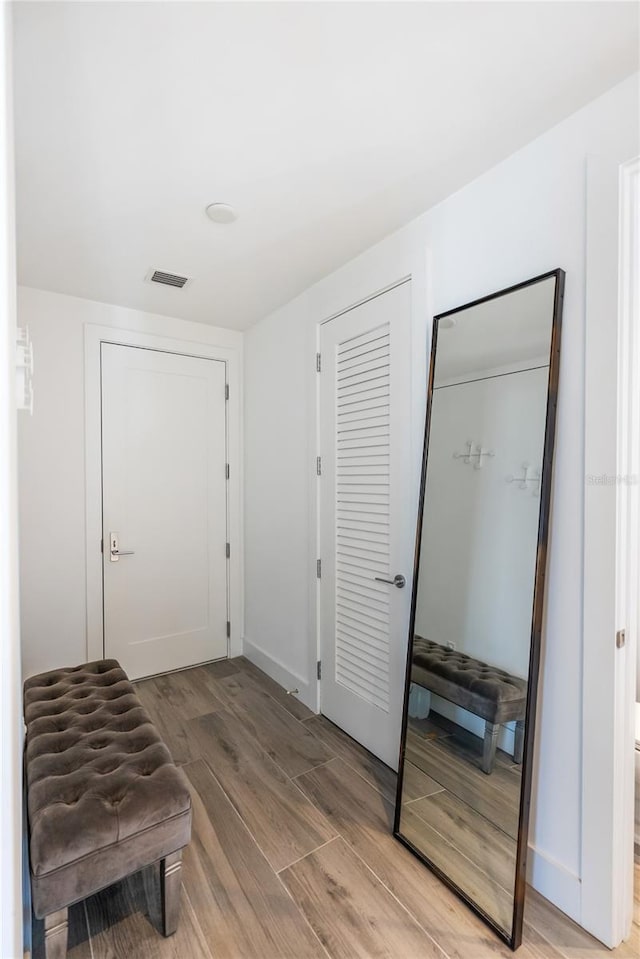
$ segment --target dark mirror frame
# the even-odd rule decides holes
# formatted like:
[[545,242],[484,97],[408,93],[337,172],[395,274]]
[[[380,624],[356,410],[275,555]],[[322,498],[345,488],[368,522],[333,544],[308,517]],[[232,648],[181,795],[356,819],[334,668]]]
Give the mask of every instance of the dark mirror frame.
[[[533,768],[535,729],[543,615],[549,522],[559,374],[561,329],[565,279],[565,271],[559,268],[435,316],[433,321],[422,466],[414,559],[413,583],[409,627],[409,635],[393,835],[426,865],[475,912],[514,950],[521,944],[526,880],[526,867]],[[427,470],[428,450],[439,320],[546,280],[553,277],[556,281],[554,296],[546,414],[533,600],[527,700],[525,718],[525,734],[517,845],[513,915],[511,933],[503,929],[438,867],[400,833],[400,822],[413,642]]]

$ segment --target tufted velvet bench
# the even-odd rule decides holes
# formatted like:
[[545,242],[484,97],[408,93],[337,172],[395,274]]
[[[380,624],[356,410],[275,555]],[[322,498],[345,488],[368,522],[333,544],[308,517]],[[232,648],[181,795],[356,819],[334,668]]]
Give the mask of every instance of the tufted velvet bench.
[[518,763],[522,762],[527,689],[527,681],[472,657],[416,635],[413,646],[411,680],[428,690],[473,713],[485,720],[485,731],[482,764],[483,771],[488,774],[493,771],[500,724],[516,720],[514,760]]
[[170,935],[177,927],[182,849],[191,839],[191,800],[188,787],[140,702],[124,671],[115,660],[103,660],[71,668],[65,668],[31,677],[24,683],[24,707],[26,730],[25,763],[32,898],[35,917],[44,919],[46,959],[62,959],[67,953],[67,907],[156,861],[160,861],[164,935]]

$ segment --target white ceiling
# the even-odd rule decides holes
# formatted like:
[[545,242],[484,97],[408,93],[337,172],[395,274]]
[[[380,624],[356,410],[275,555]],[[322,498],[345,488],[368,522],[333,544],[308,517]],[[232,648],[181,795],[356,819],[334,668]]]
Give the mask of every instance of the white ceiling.
[[[14,6],[18,249],[20,282],[32,286],[242,330],[624,78],[638,67],[638,6],[634,3],[111,3],[19,3]],[[151,285],[144,279],[151,267],[194,278],[183,291]],[[241,218],[229,227],[212,224],[203,210],[213,200],[234,204]]]
[[512,368],[522,369],[538,365],[549,365],[555,288],[555,278],[549,278],[460,311],[453,316],[454,326],[448,327],[440,323],[438,334],[434,387],[450,385],[451,381]]

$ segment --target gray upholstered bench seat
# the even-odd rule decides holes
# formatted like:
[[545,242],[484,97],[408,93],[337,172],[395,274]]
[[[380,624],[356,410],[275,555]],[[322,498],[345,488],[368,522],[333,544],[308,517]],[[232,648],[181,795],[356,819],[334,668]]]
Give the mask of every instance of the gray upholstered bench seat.
[[191,798],[185,778],[175,764],[120,665],[114,660],[103,660],[72,668],[60,669],[29,678],[24,685],[24,710],[26,727],[25,770],[27,797],[32,898],[35,917],[45,920],[47,959],[66,955],[66,907],[155,862],[160,860],[163,897],[164,935],[170,935],[176,928],[179,902],[181,851],[191,838]]
[[414,639],[411,678],[413,682],[484,719],[485,731],[482,770],[488,774],[493,771],[500,724],[516,720],[514,759],[518,763],[522,762],[527,689],[527,681],[500,669],[492,666],[463,653],[416,635]]

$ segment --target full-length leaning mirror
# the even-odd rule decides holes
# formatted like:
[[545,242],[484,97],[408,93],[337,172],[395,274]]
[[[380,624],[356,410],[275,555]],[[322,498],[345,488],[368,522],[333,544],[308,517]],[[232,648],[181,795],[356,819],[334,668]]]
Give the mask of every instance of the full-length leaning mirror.
[[434,318],[397,802],[394,834],[464,898],[515,949],[521,942],[537,684],[542,622],[564,275],[560,269]]

